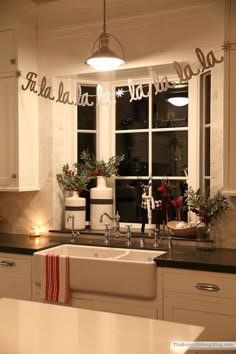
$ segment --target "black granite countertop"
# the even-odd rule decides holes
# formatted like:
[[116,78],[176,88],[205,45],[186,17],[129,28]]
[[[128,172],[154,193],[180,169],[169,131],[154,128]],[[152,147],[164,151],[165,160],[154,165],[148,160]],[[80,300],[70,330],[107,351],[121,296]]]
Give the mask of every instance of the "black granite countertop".
[[52,238],[46,237],[31,237],[27,235],[17,234],[0,234],[0,252],[9,253],[29,255],[33,255],[34,252],[45,249],[46,248],[54,246],[62,243],[62,241],[57,239],[58,240],[53,240]]
[[[180,268],[187,269],[210,271],[226,273],[232,273],[236,274],[236,250],[224,249],[217,249],[214,251],[198,251],[195,247],[174,245],[173,249],[169,250],[162,249],[167,252],[155,259],[157,266],[162,267]],[[9,253],[29,255],[33,255],[34,252],[38,251],[61,244],[70,243],[70,236],[59,237],[55,236],[39,237],[29,237],[28,235],[0,234],[0,252]],[[94,238],[94,239],[83,237],[81,234],[81,238],[75,243],[78,245],[85,245],[109,247],[124,248],[128,248],[125,242],[115,240],[108,246],[104,246],[104,238]],[[140,249],[138,237],[129,248]],[[152,243],[150,243],[145,245],[144,249],[153,251]]]
[[162,267],[180,268],[187,269],[199,270],[219,272],[226,273],[232,273],[236,274],[236,250],[227,249],[219,248],[213,251],[206,251],[198,250],[194,247],[182,246],[176,246],[171,250],[155,259],[157,266]]

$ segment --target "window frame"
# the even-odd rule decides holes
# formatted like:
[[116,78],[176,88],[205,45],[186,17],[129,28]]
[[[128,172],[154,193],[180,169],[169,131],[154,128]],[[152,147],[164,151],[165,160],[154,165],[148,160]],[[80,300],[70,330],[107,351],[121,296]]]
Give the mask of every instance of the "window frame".
[[[198,76],[192,78],[188,83],[188,94],[189,98],[188,113],[188,127],[185,128],[188,132],[188,169],[189,167],[187,182],[195,189],[199,187],[200,178],[199,175],[199,161],[200,157],[199,148],[199,135],[200,131],[199,116],[200,78]],[[107,159],[111,156],[115,155],[116,132],[115,121],[115,99],[112,98],[112,102],[111,105],[105,105],[97,106],[96,145],[96,157],[99,159]],[[118,80],[111,82],[103,82],[102,85],[104,89],[109,91],[112,97],[115,97],[115,87],[120,86],[127,86],[127,80]],[[117,178],[122,179],[136,178],[136,176],[123,177],[108,178],[108,185],[113,188],[113,197],[115,201],[115,181]],[[146,84],[152,85],[153,81],[149,78],[142,78],[133,80],[135,85],[141,84],[145,85]],[[98,82],[87,80],[78,80],[78,84],[85,85],[97,85]],[[153,131],[157,131],[165,129],[171,129],[175,130],[178,128],[148,128],[150,135]],[[168,80],[178,81],[178,77],[174,75],[168,75]],[[151,100],[149,100],[149,120],[152,119]],[[183,180],[183,177],[174,177],[170,176],[168,180]],[[77,118],[75,120],[75,135],[76,137],[78,132],[77,125]],[[140,223],[132,223],[134,228],[140,228]],[[150,224],[145,228],[150,229],[154,229],[154,224]],[[154,180],[160,180],[162,176],[153,177]],[[149,147],[149,157],[150,155],[150,149],[152,149],[152,145],[150,142]],[[152,163],[150,158],[149,163],[149,170]],[[121,227],[128,223],[127,222],[121,223]],[[116,212],[115,202],[114,204],[114,213]],[[77,138],[76,140],[75,149],[77,149]],[[193,219],[190,213],[189,220]],[[77,156],[76,150],[74,151],[75,156]],[[75,115],[77,116],[77,109]],[[145,179],[147,176],[143,176]]]

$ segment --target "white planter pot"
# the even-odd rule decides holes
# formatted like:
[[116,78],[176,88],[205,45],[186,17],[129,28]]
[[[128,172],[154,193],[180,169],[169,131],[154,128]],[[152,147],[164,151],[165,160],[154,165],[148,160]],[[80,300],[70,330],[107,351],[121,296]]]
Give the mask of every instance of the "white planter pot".
[[112,216],[113,212],[113,198],[112,188],[106,186],[106,178],[102,176],[97,176],[97,187],[92,188],[90,191],[90,228],[96,230],[103,230],[104,228],[104,224],[107,223],[111,223],[111,219],[110,221],[106,216],[104,216],[102,224],[99,220],[101,215],[105,212]]
[[75,191],[74,191],[73,196],[65,198],[65,229],[71,230],[72,228],[72,218],[68,217],[70,216],[74,216],[74,229],[76,230],[80,230],[85,229],[86,213],[86,199],[79,196],[79,194]]

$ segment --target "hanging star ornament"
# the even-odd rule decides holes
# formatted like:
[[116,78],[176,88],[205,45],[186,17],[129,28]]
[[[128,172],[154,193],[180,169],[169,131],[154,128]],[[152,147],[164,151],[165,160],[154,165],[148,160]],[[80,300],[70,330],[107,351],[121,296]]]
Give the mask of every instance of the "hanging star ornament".
[[22,76],[22,74],[21,70],[17,70],[16,73],[16,77],[18,78]]
[[224,44],[221,46],[224,51],[226,52],[231,50],[232,48],[232,43],[230,41],[226,41],[222,43]]
[[124,91],[121,87],[121,89],[118,89],[116,92],[116,97],[122,97],[124,95]]

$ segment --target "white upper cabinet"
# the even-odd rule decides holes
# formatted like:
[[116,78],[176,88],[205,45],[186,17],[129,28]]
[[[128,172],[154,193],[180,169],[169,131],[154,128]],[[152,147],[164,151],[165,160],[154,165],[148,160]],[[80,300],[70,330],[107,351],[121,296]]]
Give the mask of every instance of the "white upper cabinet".
[[33,191],[39,189],[38,147],[38,97],[22,90],[20,81],[16,76],[16,69],[22,70],[18,65],[17,61],[21,61],[22,65],[29,65],[35,60],[36,54],[35,50],[29,57],[29,51],[26,52],[25,41],[29,46],[31,41],[33,42],[32,30],[29,36],[26,31],[19,31],[16,46],[14,41],[16,31],[12,30],[0,31],[0,46],[5,50],[1,52],[0,61],[0,191]]
[[11,75],[9,74],[14,74],[16,66],[16,53],[15,48],[14,31],[12,30],[7,30],[5,31],[1,31],[0,34],[0,40],[2,51],[1,49],[0,62],[0,77],[7,76]]
[[225,23],[225,41],[229,41],[232,45],[231,49],[225,52],[224,59],[224,77],[225,75],[224,96],[224,193],[227,195],[236,196],[236,102],[235,98],[236,88],[236,2],[232,0],[226,0]]

